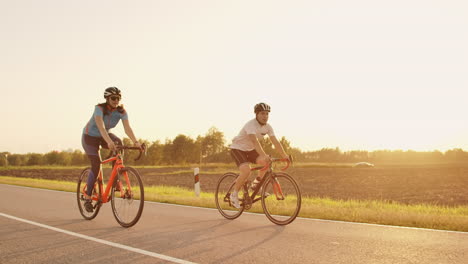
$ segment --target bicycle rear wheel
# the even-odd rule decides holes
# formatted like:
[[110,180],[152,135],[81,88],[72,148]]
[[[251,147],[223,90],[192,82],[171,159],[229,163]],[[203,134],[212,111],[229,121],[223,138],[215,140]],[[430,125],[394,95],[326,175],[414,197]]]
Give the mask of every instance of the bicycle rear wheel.
[[269,220],[278,225],[285,225],[293,222],[299,213],[301,206],[301,194],[298,185],[292,177],[285,173],[273,173],[271,177],[266,181],[262,187],[262,206],[265,214]]
[[[215,195],[215,201],[217,208],[221,214],[226,218],[231,220],[235,219],[241,215],[244,210],[244,207],[241,200],[240,198],[241,205],[242,206],[238,209],[231,205],[230,200],[230,195],[233,189],[236,180],[239,174],[231,173],[225,173],[218,181],[216,190]],[[239,193],[239,197],[244,197],[244,191],[241,190]]]
[[144,203],[144,187],[139,173],[134,169],[130,167],[122,168],[114,181],[111,193],[111,200],[112,210],[116,220],[122,227],[130,227],[136,224],[140,218],[142,214]]
[[82,171],[78,179],[77,186],[77,201],[79,210],[81,214],[86,220],[90,220],[96,217],[101,207],[102,203],[99,201],[101,196],[101,188],[102,183],[97,180],[95,182],[92,194],[92,202],[94,209],[93,213],[86,211],[84,204],[86,199],[84,195],[86,194],[88,186],[87,187],[87,182],[90,171],[91,173],[91,168],[88,167]]

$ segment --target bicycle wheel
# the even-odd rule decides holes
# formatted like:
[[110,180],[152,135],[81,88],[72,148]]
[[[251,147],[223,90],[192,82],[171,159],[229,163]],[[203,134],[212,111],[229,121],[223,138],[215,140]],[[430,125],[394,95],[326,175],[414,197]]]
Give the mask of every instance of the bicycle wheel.
[[295,220],[295,219],[299,213],[301,206],[301,194],[298,185],[292,177],[285,173],[273,173],[271,177],[262,185],[262,206],[265,214],[269,220],[278,225],[285,225],[290,223]]
[[82,171],[79,177],[77,184],[77,201],[79,210],[81,214],[86,220],[90,220],[96,217],[101,207],[102,203],[99,201],[101,196],[101,188],[102,183],[97,180],[94,186],[92,194],[92,203],[95,210],[91,213],[87,211],[84,206],[85,200],[85,195],[88,187],[87,182],[90,171],[91,173],[91,168],[88,167]]
[[225,173],[218,181],[216,190],[215,195],[215,201],[217,208],[221,214],[226,218],[231,220],[236,218],[240,216],[244,210],[244,208],[241,197],[244,197],[244,191],[241,190],[239,193],[241,207],[238,209],[231,205],[230,200],[230,195],[232,191],[235,182],[239,174],[231,173]]
[[134,169],[130,167],[125,167],[119,172],[118,176],[114,181],[111,191],[111,200],[112,210],[116,220],[122,227],[130,227],[136,224],[140,218],[142,214],[144,203],[144,187],[139,173]]

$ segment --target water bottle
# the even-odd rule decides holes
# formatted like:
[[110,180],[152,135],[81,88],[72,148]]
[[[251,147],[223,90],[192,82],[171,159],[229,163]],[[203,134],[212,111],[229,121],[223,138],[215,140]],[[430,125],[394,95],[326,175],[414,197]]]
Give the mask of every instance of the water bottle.
[[250,187],[251,191],[254,191],[257,187],[257,186],[260,182],[261,180],[262,179],[257,177],[252,183]]

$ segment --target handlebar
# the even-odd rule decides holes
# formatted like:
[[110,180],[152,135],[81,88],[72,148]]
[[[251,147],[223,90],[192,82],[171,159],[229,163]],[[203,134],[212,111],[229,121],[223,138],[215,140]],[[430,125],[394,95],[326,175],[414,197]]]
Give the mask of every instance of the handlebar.
[[145,143],[141,144],[141,148],[137,147],[133,147],[120,145],[116,145],[116,151],[111,151],[108,156],[108,157],[105,158],[105,160],[109,159],[111,157],[116,155],[118,151],[127,149],[130,150],[139,150],[139,156],[133,161],[136,161],[140,159],[143,153],[146,155],[147,151],[147,148]]
[[286,166],[280,169],[284,171],[285,170],[293,163],[293,160],[291,155],[290,154],[288,158],[270,158],[271,162],[267,163],[264,167],[258,167],[251,169],[253,170],[257,170],[264,171],[268,169],[274,161],[275,162],[280,161],[287,162]]

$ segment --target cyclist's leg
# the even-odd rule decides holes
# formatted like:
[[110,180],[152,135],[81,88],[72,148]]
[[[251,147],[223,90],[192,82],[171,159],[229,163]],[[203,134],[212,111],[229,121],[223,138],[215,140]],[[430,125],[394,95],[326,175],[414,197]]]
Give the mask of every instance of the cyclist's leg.
[[231,149],[230,153],[232,157],[236,163],[239,169],[239,177],[238,177],[234,186],[234,191],[237,192],[241,189],[244,183],[249,176],[251,171],[250,170],[250,163],[249,158],[247,152],[236,149]]
[[[264,159],[259,156],[257,156],[256,161],[257,164],[264,166],[268,164],[268,160]],[[262,179],[265,174],[266,174],[267,170],[261,171],[263,170],[258,170],[258,174],[257,178],[258,180]]]
[[94,186],[95,183],[100,170],[101,160],[99,156],[97,155],[88,155],[91,165],[91,171],[89,175],[88,174],[87,185],[88,186],[86,196],[87,194],[87,198],[90,198],[92,196],[92,192],[93,188],[90,186]]
[[83,135],[82,140],[82,146],[90,161],[91,167],[91,171],[88,176],[87,183],[88,188],[87,189],[86,198],[91,198],[93,188],[90,188],[90,186],[94,186],[97,176],[99,173],[101,160],[99,154],[99,149],[101,138],[89,136],[90,135]]
[[87,185],[85,198],[86,200],[84,204],[86,211],[91,212],[95,211],[93,206],[91,198],[97,176],[99,174],[100,166],[101,158],[100,160],[99,152],[100,138],[96,137],[92,137],[88,135],[82,135],[82,144],[85,151],[90,161],[91,165],[91,170],[88,175],[87,181]]
[[239,175],[236,180],[235,184],[232,191],[230,195],[230,200],[232,205],[236,208],[240,208],[239,198],[238,197],[238,193],[249,176],[250,174],[250,162],[249,162],[247,153],[243,151],[236,149],[231,149],[230,153],[235,162],[239,169]]

